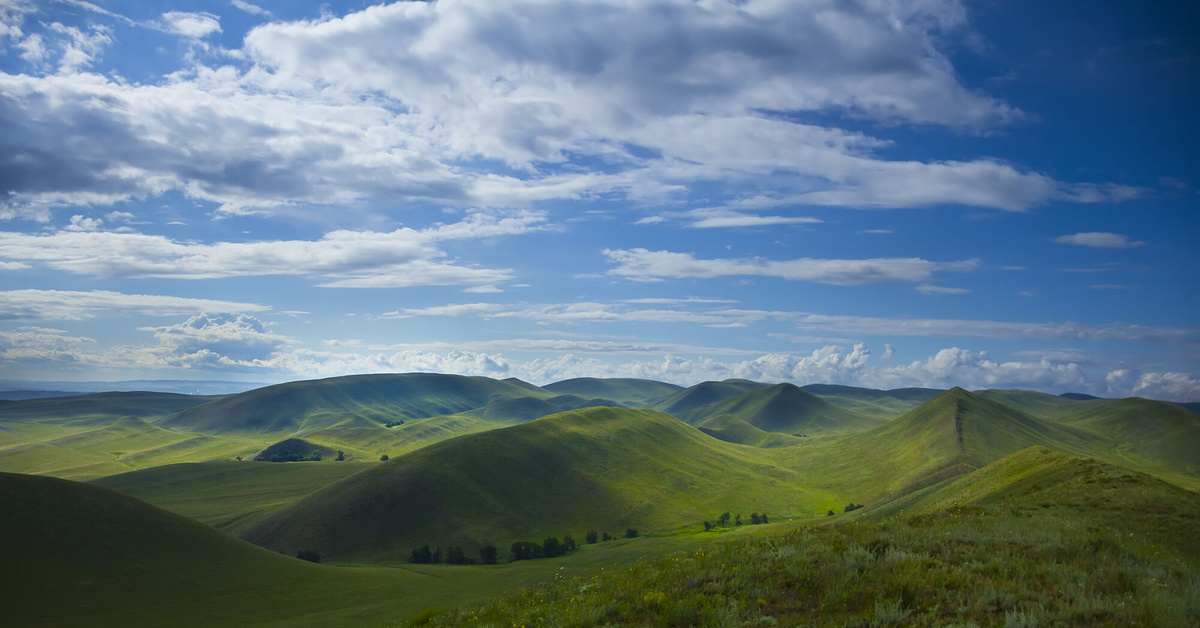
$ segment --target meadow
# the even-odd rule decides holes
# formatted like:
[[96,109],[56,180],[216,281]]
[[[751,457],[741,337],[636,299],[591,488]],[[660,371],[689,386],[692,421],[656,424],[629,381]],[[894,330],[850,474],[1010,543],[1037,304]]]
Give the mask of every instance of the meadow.
[[[219,397],[126,393],[0,403],[0,538],[17,568],[4,574],[5,608],[16,625],[404,625],[410,622],[438,625],[1195,625],[1200,622],[1200,471],[1192,453],[1200,443],[1200,415],[1177,405],[1140,399],[1080,399],[1020,391],[882,391],[828,386],[799,387],[732,380],[685,388],[641,380],[569,380],[541,388],[518,381],[410,373],[299,382]],[[423,544],[477,558],[485,545],[500,548],[498,565],[409,564],[410,553]],[[579,546],[561,557],[508,562],[511,543],[570,536]],[[282,448],[320,450],[320,462],[255,462]],[[725,511],[748,525],[713,526]],[[611,533],[613,540],[587,543],[588,531]],[[749,526],[751,514],[769,513],[771,524]]]

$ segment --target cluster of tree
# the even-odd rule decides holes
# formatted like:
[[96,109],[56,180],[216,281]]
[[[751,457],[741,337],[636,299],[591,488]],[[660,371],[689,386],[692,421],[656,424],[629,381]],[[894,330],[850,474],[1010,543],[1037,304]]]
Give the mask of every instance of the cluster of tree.
[[561,542],[555,537],[547,537],[540,545],[535,542],[527,541],[515,541],[510,548],[511,554],[511,561],[556,557],[576,549],[576,542],[568,533]]
[[[843,512],[850,512],[859,509],[863,508],[864,506],[860,504],[855,504],[852,502],[845,506]],[[829,510],[826,516],[829,517],[836,515],[833,510]]]
[[320,451],[314,450],[308,453],[286,450],[282,452],[272,453],[269,460],[271,462],[295,462],[320,461],[322,458]]
[[399,426],[404,424],[404,420],[399,420],[388,422],[384,424],[385,428],[390,428]]
[[338,461],[343,461],[345,460],[345,456],[343,451],[338,449],[337,454],[335,460]]
[[380,461],[385,461],[389,460],[389,456],[387,454],[383,454],[380,458]]
[[320,555],[316,551],[308,550],[299,550],[296,554],[296,558],[316,563],[320,563]]
[[[703,523],[705,532],[717,527],[729,527],[731,520],[731,513],[727,511],[721,514],[717,519],[716,525],[706,520]],[[769,523],[769,519],[765,513],[761,515],[755,512],[751,514],[750,523],[756,525]],[[732,525],[736,526],[744,525],[739,512],[733,519]]]
[[497,564],[498,549],[494,546],[487,544],[480,549],[480,555],[479,559],[467,556],[465,550],[460,546],[448,546],[444,556],[440,546],[432,550],[429,545],[424,545],[418,548],[414,548],[409,558],[409,563],[424,564],[436,563],[455,564]]

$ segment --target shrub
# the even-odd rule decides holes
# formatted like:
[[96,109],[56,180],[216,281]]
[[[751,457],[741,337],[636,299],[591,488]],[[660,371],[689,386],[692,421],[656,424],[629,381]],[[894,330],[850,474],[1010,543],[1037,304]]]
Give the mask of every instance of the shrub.
[[548,537],[544,539],[542,546],[542,555],[546,558],[552,558],[564,554],[565,550],[562,543],[555,537]]
[[432,553],[428,544],[413,549],[409,559],[409,563],[421,564],[425,564],[434,562]]
[[638,531],[632,528],[628,528],[624,533],[625,538],[636,538],[638,535]]
[[598,539],[598,532],[594,530],[590,530],[586,532],[585,538],[587,543],[592,544],[596,543]]
[[387,454],[383,454],[379,459],[381,461],[385,461],[389,460],[389,456]]
[[859,504],[855,505],[852,501],[844,508],[844,512],[850,512],[859,509],[863,508],[863,505]]
[[602,541],[609,541],[613,539],[613,538],[609,533],[605,532],[603,533],[602,534]]
[[528,541],[518,541],[513,543],[510,548],[511,554],[511,561],[527,560],[542,557],[542,545]]
[[496,564],[498,556],[498,549],[494,546],[486,543],[480,550],[480,562],[483,564]]
[[573,538],[570,534],[566,534],[563,539],[563,544],[564,552],[572,551],[576,549],[576,543]]

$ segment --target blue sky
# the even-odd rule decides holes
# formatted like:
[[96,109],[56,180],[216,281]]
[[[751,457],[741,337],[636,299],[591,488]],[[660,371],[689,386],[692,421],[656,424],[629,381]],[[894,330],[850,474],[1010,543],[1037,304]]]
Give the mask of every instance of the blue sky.
[[687,384],[726,377],[868,386],[995,387],[1186,400],[1200,398],[1200,328],[1197,324],[1198,150],[1196,9],[1169,2],[1131,10],[1122,2],[791,1],[365,2],[109,2],[0,0],[0,379],[63,381],[158,379],[277,381],[365,372],[440,371],[547,382],[577,376],[633,376]]

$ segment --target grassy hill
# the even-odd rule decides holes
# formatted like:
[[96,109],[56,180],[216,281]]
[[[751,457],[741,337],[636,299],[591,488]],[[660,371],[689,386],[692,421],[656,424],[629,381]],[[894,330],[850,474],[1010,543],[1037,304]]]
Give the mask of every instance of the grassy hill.
[[730,379],[722,381],[708,381],[677,391],[666,396],[649,401],[649,407],[678,417],[685,413],[705,405],[731,398],[756,390],[768,387],[770,385],[741,379]]
[[243,432],[294,432],[299,430],[327,427],[328,418],[344,420],[345,415],[353,415],[379,423],[461,413],[501,401],[530,397],[548,398],[556,395],[518,381],[501,381],[483,377],[416,373],[351,376],[289,383],[261,388],[223,398],[176,413],[159,423],[167,427],[204,433]]
[[728,509],[747,513],[768,510],[777,516],[809,515],[838,500],[820,489],[809,489],[797,474],[760,457],[757,450],[718,441],[668,415],[648,410],[592,408],[550,416],[520,425],[452,439],[414,451],[332,485],[283,510],[241,535],[259,545],[288,552],[308,547],[339,560],[368,562],[403,561],[415,546],[460,544],[472,549],[488,541],[504,548],[513,541],[571,534],[581,539],[587,529],[608,530],[616,535],[631,526],[640,530],[659,530],[693,524]]
[[1064,424],[1101,434],[1112,441],[1111,449],[1101,455],[1118,463],[1159,474],[1188,476],[1182,479],[1189,488],[1200,489],[1200,427],[1200,415],[1188,411],[1175,404],[1138,398],[1081,402],[1082,406],[1069,413],[1063,413],[1059,418]]
[[1027,449],[928,491],[885,519],[849,515],[832,518],[833,523],[786,531],[777,526],[754,526],[737,542],[703,544],[656,560],[609,569],[586,580],[563,580],[435,617],[430,625],[604,625],[618,622],[629,625],[770,625],[921,626],[966,625],[1003,626],[1071,625],[1106,626],[1187,626],[1200,624],[1200,496],[1149,477],[1097,461],[1068,457],[1043,448]]
[[801,438],[791,435],[764,431],[748,423],[742,419],[728,414],[723,414],[711,418],[699,423],[696,427],[706,434],[722,441],[762,448],[786,447],[801,443]]
[[898,418],[872,430],[847,436],[824,439],[808,439],[799,446],[780,451],[797,468],[818,476],[831,487],[859,494],[859,504],[905,493],[973,470],[1027,447],[1041,445],[1069,453],[1087,453],[1108,448],[1109,441],[1084,430],[1035,418],[960,388],[954,388]]
[[880,421],[862,416],[853,411],[835,406],[810,393],[791,384],[783,383],[751,391],[738,396],[697,407],[676,416],[688,423],[697,424],[713,417],[725,414],[735,416],[764,431],[794,434],[826,434],[856,431],[879,425]]
[[121,492],[163,509],[185,516],[233,534],[332,483],[371,467],[374,463],[344,461],[336,464],[292,463],[288,464],[226,461],[211,461],[165,465],[97,479],[92,484]]
[[108,392],[90,394],[0,402],[0,423],[11,421],[50,420],[60,424],[80,424],[96,419],[131,416],[146,419],[162,417],[221,398],[220,396],[189,395],[169,393],[145,392]]
[[652,400],[669,396],[683,389],[681,386],[651,380],[628,378],[594,378],[586,377],[560,381],[541,387],[556,394],[569,394],[589,398],[605,399],[634,407],[645,407]]
[[877,390],[841,385],[819,384],[811,384],[801,387],[805,390],[836,406],[852,410],[861,415],[882,419],[894,418],[932,399],[944,391],[924,388],[906,388],[887,390]]
[[445,605],[485,599],[517,586],[548,578],[550,569],[538,564],[509,571],[449,567],[384,569],[337,568],[309,563],[258,548],[199,523],[105,488],[45,477],[0,473],[0,548],[6,567],[0,571],[4,625],[37,627],[78,626],[345,626],[382,625],[399,617],[408,617],[431,605]]

